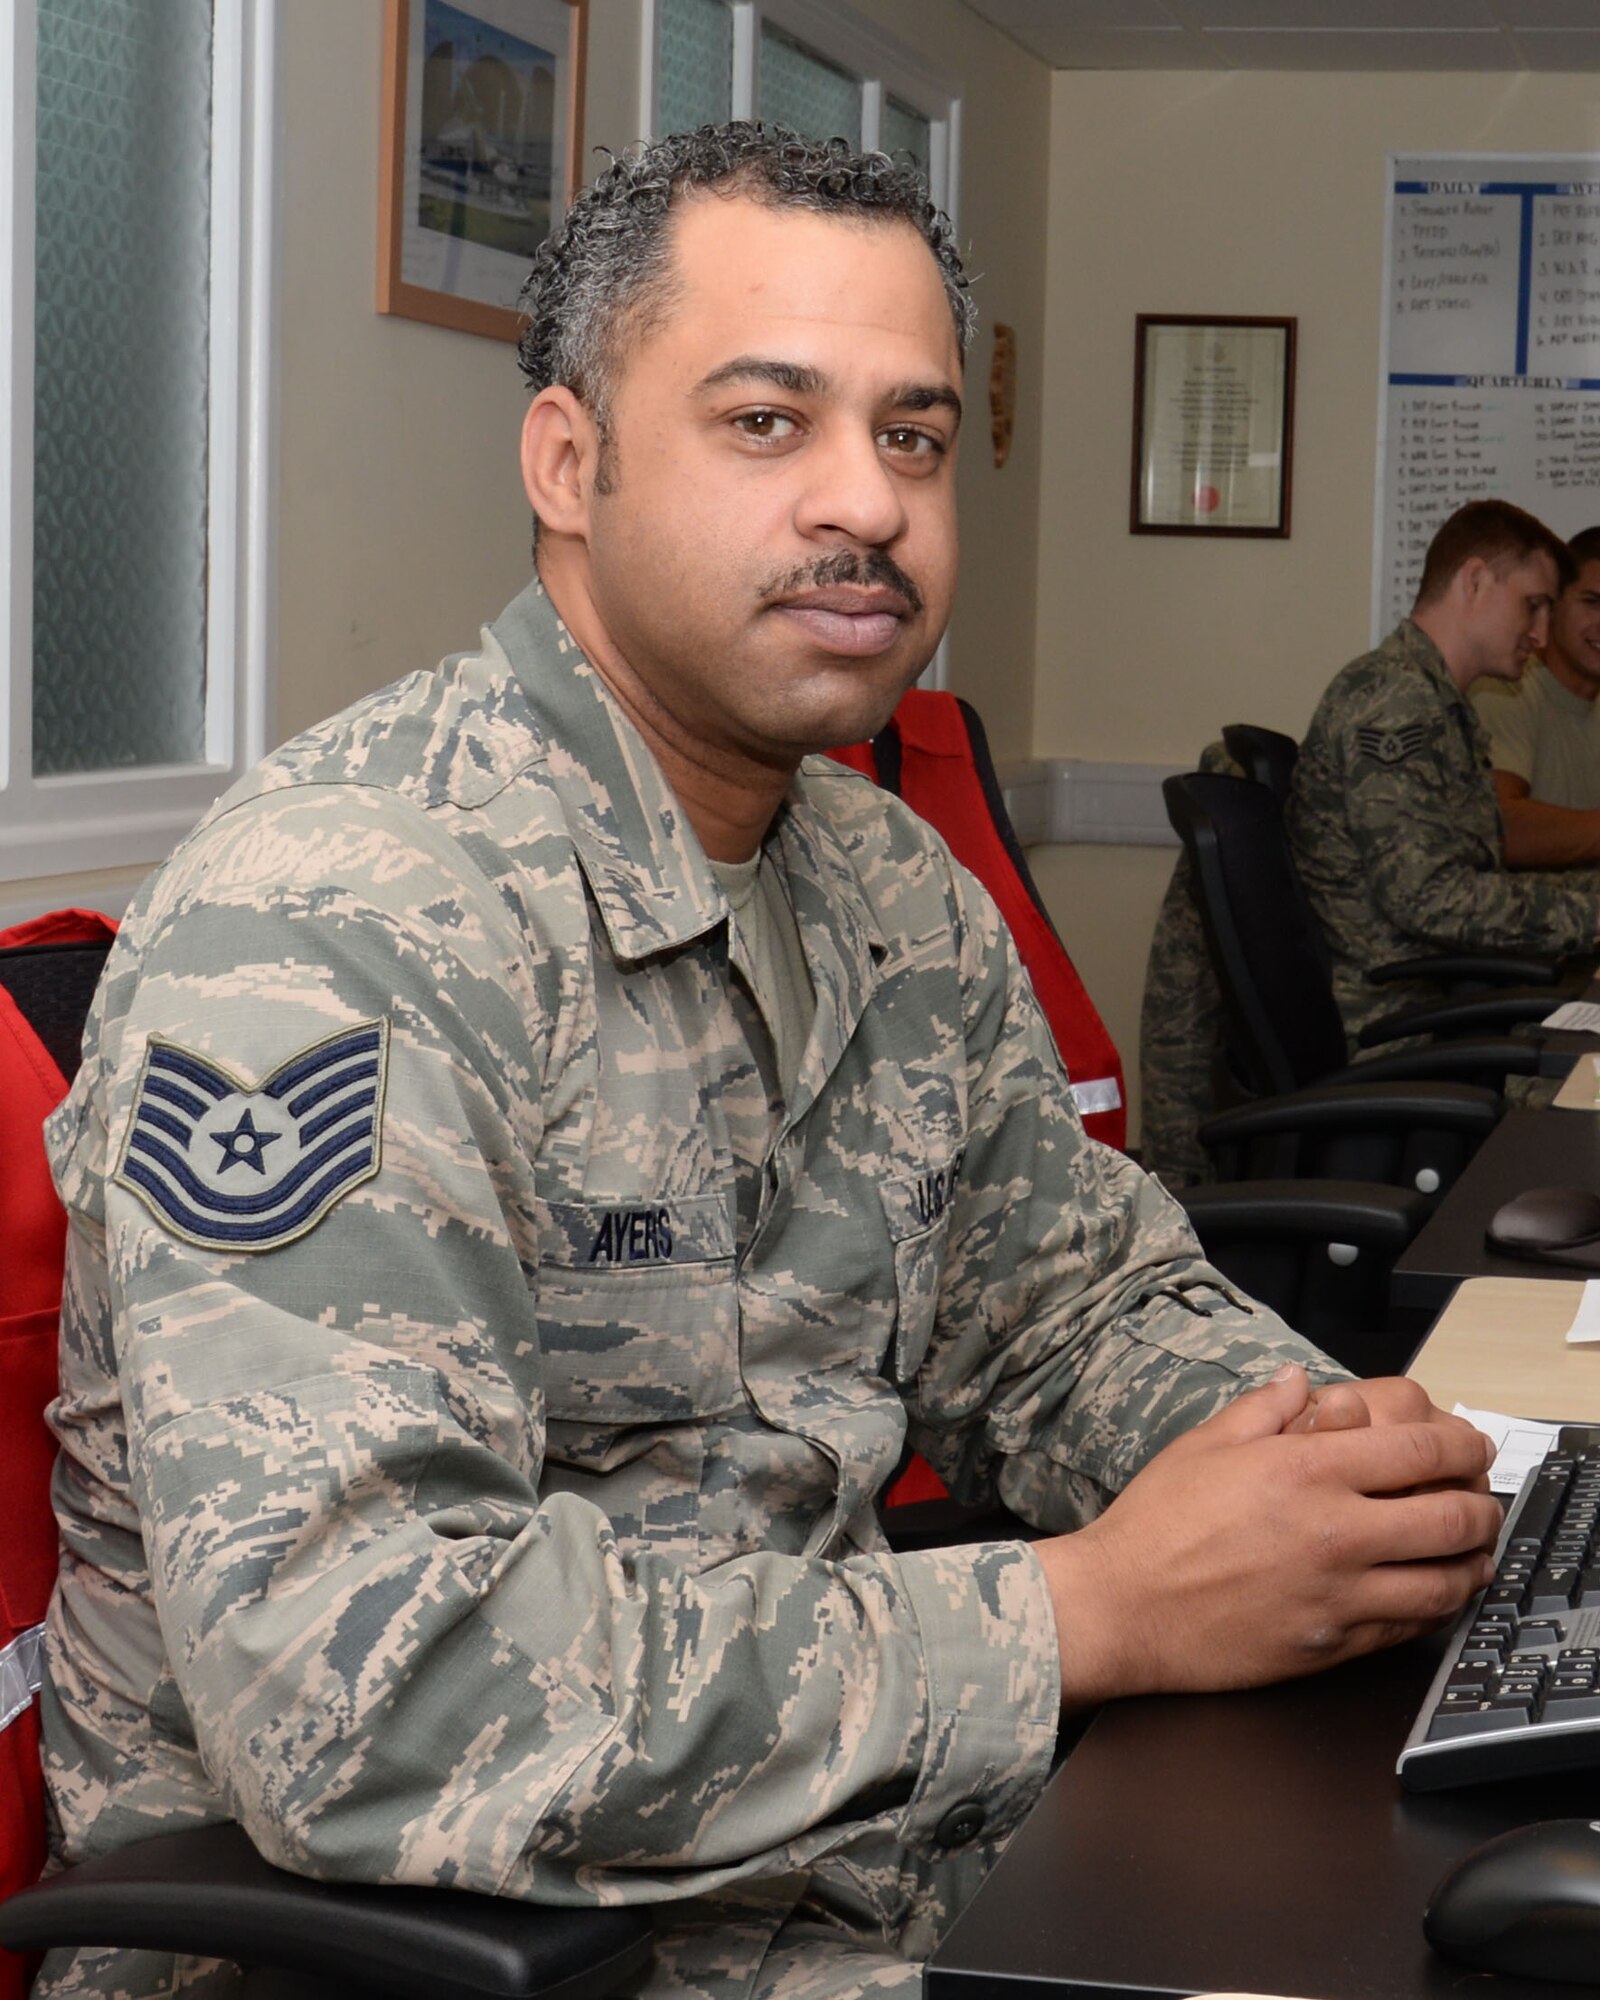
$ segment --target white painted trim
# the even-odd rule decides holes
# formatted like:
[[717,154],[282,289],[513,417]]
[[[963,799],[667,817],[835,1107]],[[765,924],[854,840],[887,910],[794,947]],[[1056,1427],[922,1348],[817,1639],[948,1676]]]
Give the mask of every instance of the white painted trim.
[[1025,847],[1045,843],[1176,847],[1179,843],[1167,818],[1160,784],[1187,766],[1100,763],[1084,760],[1060,759],[1001,765],[998,770],[1003,798],[1020,843]]
[[657,95],[660,64],[660,22],[658,0],[640,0],[640,37],[638,114],[637,121],[640,137],[648,143],[658,137]]
[[33,213],[35,174],[34,0],[0,0],[0,105],[13,111],[11,195],[0,220],[0,371],[0,416],[9,416],[8,464],[0,478],[0,565],[8,572],[10,601],[0,606],[0,671],[6,691],[0,760],[0,881],[159,859],[265,746],[270,698],[274,556],[274,319],[278,264],[273,169],[278,9],[268,0],[238,0],[213,12],[212,287],[209,321],[207,691],[204,761],[196,765],[35,779],[30,766],[33,536]]
[[755,119],[759,96],[760,20],[754,0],[735,0],[730,9],[732,16],[732,71],[730,115],[736,119]]
[[30,1706],[42,1683],[42,1657],[45,1626],[41,1623],[21,1632],[0,1651],[0,1732],[4,1729]]
[[0,0],[0,127],[9,108],[12,140],[0,168],[0,440],[5,462],[0,468],[0,811],[31,738],[31,685],[27,673],[12,670],[30,657],[32,634],[32,509],[36,107],[35,0]]
[[63,907],[81,908],[119,919],[124,916],[140,886],[140,882],[109,882],[89,877],[62,877],[62,888],[25,896],[0,897],[0,930],[26,922]]

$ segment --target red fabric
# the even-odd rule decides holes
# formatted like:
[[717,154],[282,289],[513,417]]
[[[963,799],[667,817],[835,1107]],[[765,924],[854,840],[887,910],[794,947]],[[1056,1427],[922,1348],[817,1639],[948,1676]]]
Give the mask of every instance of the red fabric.
[[[67,1090],[66,1080],[6,990],[0,985],[0,1350],[0,1648],[44,1619],[57,1567],[57,1533],[48,1495],[55,1445],[43,1417],[57,1384],[57,1335],[67,1220],[51,1184],[41,1126]],[[32,1704],[0,1731],[0,1899],[37,1879],[44,1860],[44,1796],[39,1758],[37,1704]],[[110,920],[86,911],[62,911],[0,932],[0,948],[100,939],[115,933]],[[0,2000],[21,2000],[27,1989],[31,1963],[0,1948]]]

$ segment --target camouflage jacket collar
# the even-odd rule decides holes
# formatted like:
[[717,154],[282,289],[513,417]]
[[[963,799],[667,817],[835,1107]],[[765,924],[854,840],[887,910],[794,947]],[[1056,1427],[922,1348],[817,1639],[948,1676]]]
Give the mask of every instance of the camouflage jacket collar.
[[1441,652],[1429,635],[1409,619],[1404,619],[1385,643],[1385,650],[1393,649],[1401,663],[1417,672],[1434,691],[1443,709],[1454,718],[1475,754],[1480,750],[1487,755],[1487,738],[1473,705],[1455,682]]
[[[691,942],[721,925],[730,912],[701,845],[652,752],[585,657],[535,578],[490,628],[533,711],[546,746],[546,770],[559,796],[581,865],[617,959],[632,962]],[[815,798],[809,778],[830,765],[809,759],[795,779],[769,838],[781,852],[813,983],[833,1019],[853,1022],[887,944],[849,852]]]

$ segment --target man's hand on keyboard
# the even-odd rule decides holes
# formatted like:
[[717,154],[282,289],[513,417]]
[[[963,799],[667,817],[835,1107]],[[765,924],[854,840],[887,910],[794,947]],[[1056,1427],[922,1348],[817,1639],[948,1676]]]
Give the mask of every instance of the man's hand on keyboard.
[[1491,1577],[1501,1509],[1482,1489],[1492,1449],[1484,1435],[1393,1383],[1349,1385],[1360,1401],[1319,1397],[1315,1426],[1296,1428],[1311,1406],[1304,1372],[1293,1368],[1244,1395],[1152,1459],[1100,1518],[1076,1534],[1034,1543],[1050,1587],[1060,1636],[1064,1701],[1073,1705],[1130,1693],[1238,1688],[1307,1673],[1427,1630],[1452,1616]]

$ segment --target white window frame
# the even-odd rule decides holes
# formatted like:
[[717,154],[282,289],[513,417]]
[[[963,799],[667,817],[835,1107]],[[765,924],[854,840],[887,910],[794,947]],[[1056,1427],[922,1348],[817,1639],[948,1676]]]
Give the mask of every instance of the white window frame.
[[[766,20],[817,54],[834,62],[861,81],[863,151],[879,148],[884,94],[888,93],[929,120],[929,178],[930,196],[956,229],[958,223],[962,100],[956,80],[926,63],[917,51],[865,19],[842,0],[726,0],[733,20],[731,117],[754,118],[759,100],[759,69],[762,25]],[[657,0],[641,0],[640,129],[650,139],[660,135],[657,82],[659,71],[660,25]],[[949,638],[947,632],[919,680],[919,685],[942,690],[949,682]]]
[[201,763],[41,777],[32,770],[33,498],[37,0],[0,0],[0,121],[10,114],[11,156],[0,199],[0,436],[10,437],[0,470],[0,881],[91,871],[162,858],[219,793],[263,753],[269,721],[273,560],[273,319],[276,273],[273,132],[277,31],[274,0],[225,0],[213,9],[205,747]]
[[[768,22],[860,80],[862,95],[862,146],[867,151],[879,147],[884,96],[890,93],[930,121],[929,181],[932,198],[955,225],[958,221],[961,97],[957,81],[927,63],[917,51],[865,19],[842,0],[727,0],[733,31],[732,117],[754,118],[759,100],[759,69],[762,23]],[[658,136],[659,11],[656,0],[642,0],[640,128],[649,138]]]

